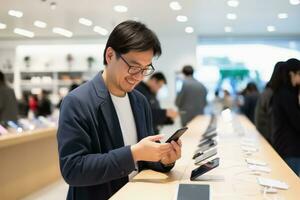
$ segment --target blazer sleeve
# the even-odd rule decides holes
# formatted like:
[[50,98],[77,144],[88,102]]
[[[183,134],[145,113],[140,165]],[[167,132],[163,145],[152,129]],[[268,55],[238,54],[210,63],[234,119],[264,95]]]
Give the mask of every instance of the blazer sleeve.
[[124,177],[131,173],[135,168],[134,162],[131,151],[130,146],[127,146],[109,151],[108,153],[92,153],[92,143],[89,131],[90,123],[91,123],[88,117],[88,112],[86,108],[85,110],[76,96],[69,95],[64,98],[61,109],[57,136],[59,152],[60,169],[63,177],[68,184],[72,186],[88,186],[100,184]]

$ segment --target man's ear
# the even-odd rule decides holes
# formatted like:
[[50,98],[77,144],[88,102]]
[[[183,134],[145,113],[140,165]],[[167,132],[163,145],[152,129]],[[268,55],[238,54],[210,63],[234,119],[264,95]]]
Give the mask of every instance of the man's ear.
[[115,51],[110,47],[108,47],[106,51],[105,57],[106,59],[106,61],[109,65],[111,63],[114,55],[115,55]]

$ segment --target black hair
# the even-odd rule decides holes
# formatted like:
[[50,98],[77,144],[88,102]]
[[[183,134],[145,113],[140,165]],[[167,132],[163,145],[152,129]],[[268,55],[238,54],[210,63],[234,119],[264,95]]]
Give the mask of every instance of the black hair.
[[0,84],[5,84],[5,76],[3,72],[1,70],[0,72]]
[[281,62],[277,62],[274,67],[273,72],[269,81],[266,86],[266,87],[273,88],[271,89],[275,90],[283,83],[284,77],[284,71],[285,71],[287,66],[286,63],[287,62],[279,61]]
[[155,73],[151,75],[150,79],[156,79],[158,81],[163,81],[165,85],[166,83],[167,85],[167,81],[166,78],[162,72],[155,72]]
[[249,82],[247,85],[245,90],[248,92],[252,93],[253,92],[258,92],[258,90],[256,84],[253,82]]
[[192,76],[194,72],[193,67],[190,65],[185,65],[182,70],[182,73],[186,76]]
[[156,35],[152,30],[148,29],[146,25],[142,23],[135,21],[129,20],[123,22],[116,26],[109,36],[104,52],[104,57],[103,61],[104,65],[107,65],[106,56],[105,58],[106,52],[108,47],[110,47],[116,51],[118,57],[118,54],[125,54],[132,50],[141,52],[146,51],[152,49],[154,56],[161,56],[161,46],[159,40]]

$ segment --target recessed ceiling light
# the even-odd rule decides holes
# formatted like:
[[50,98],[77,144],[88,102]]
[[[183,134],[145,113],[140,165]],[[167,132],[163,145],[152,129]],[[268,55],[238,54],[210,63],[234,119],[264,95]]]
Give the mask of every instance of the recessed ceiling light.
[[183,15],[178,15],[176,18],[177,21],[180,22],[186,22],[188,19],[188,17]]
[[300,4],[300,0],[290,0],[290,4],[295,5],[299,5]]
[[278,16],[279,19],[284,19],[288,18],[288,14],[286,13],[279,13]]
[[228,2],[227,0],[227,5],[231,7],[238,7],[239,3],[239,1],[237,0],[229,0]]
[[7,27],[7,25],[3,23],[0,22],[0,29],[6,29]]
[[227,19],[232,20],[236,20],[237,19],[237,15],[233,13],[229,13],[226,15]]
[[57,3],[55,2],[51,2],[50,4],[50,8],[53,10],[55,10],[57,6]]
[[176,1],[172,1],[172,3],[171,1],[169,5],[172,10],[181,10],[182,8],[180,4],[178,4],[180,3]]
[[53,33],[59,34],[69,38],[73,36],[73,33],[70,31],[59,27],[55,27],[52,29]]
[[268,27],[267,25],[267,30],[268,32],[272,32],[276,31],[276,30],[275,26],[269,25]]
[[228,26],[225,26],[224,29],[224,31],[228,33],[231,32],[232,32],[232,27]]
[[15,28],[14,31],[14,33],[27,37],[32,38],[34,37],[34,33],[30,31],[23,29],[19,28]]
[[91,26],[93,24],[91,20],[85,18],[81,18],[77,21],[81,24],[87,26]]
[[116,5],[115,7],[114,5],[114,10],[117,12],[123,13],[128,11],[128,8],[126,6],[122,5]]
[[34,22],[34,26],[41,28],[46,28],[47,26],[48,25],[44,22],[37,20]]
[[106,29],[99,26],[95,26],[93,30],[94,30],[94,32],[98,33],[104,36],[108,34],[108,31]]
[[194,28],[190,26],[189,26],[185,28],[185,32],[188,33],[193,33],[194,32]]
[[20,18],[23,16],[23,12],[15,10],[10,10],[9,9],[8,14],[15,17]]

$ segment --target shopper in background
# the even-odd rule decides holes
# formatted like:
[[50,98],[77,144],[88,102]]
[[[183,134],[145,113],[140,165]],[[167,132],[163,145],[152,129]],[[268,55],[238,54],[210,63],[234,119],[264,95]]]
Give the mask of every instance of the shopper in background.
[[0,71],[0,115],[0,121],[17,121],[18,119],[18,106],[15,94],[13,89],[8,86],[7,85],[5,81],[5,75]]
[[70,186],[67,199],[99,199],[104,200],[109,198],[117,191],[128,182],[128,178],[137,167],[139,171],[148,168],[163,172],[171,170],[175,162],[181,155],[181,142],[157,143],[163,136],[157,135],[153,136],[152,116],[150,107],[146,98],[133,88],[146,76],[153,73],[154,69],[152,62],[153,57],[161,54],[160,42],[155,34],[142,23],[134,21],[125,21],[115,27],[108,39],[104,52],[104,62],[105,68],[103,72],[98,74],[91,80],[80,86],[67,95],[62,102],[57,136],[58,142],[60,167],[63,177]]
[[271,86],[274,92],[272,99],[272,127],[271,140],[272,144],[275,149],[297,175],[300,176],[300,111],[299,100],[298,100],[300,81],[300,61],[296,59],[291,59],[286,62],[287,66],[285,67],[284,74],[284,79],[281,80],[279,79],[280,82]]
[[249,120],[253,123],[254,123],[254,116],[256,104],[259,96],[259,93],[256,84],[253,82],[249,82],[246,87],[243,93],[244,98],[243,103],[240,108],[241,112],[248,117]]
[[180,92],[178,94],[176,98],[176,105],[180,111],[181,121],[182,126],[186,126],[187,123],[192,120],[195,116],[199,115],[204,114],[204,109],[207,103],[206,97],[207,95],[207,90],[204,85],[195,79],[194,80],[193,75],[194,71],[192,66],[188,65],[187,65],[183,67],[182,72],[184,74],[185,78],[183,82],[182,88]]
[[49,92],[44,90],[42,90],[39,102],[38,103],[37,115],[40,116],[48,116],[52,114],[52,105],[50,100],[48,96]]
[[29,114],[28,114],[30,119],[37,116],[38,112],[38,96],[35,94],[33,94],[29,96]]
[[234,106],[234,102],[233,98],[228,90],[224,89],[223,92],[224,96],[223,97],[223,109],[230,109],[232,110]]
[[273,95],[273,92],[272,87],[276,87],[275,84],[279,83],[283,78],[283,71],[286,66],[285,62],[277,62],[275,66],[273,72],[269,81],[266,85],[263,91],[260,95],[256,105],[255,112],[255,125],[257,129],[265,138],[270,144],[271,142],[271,107],[271,99]]
[[159,102],[157,98],[157,94],[161,88],[164,84],[167,84],[167,81],[164,75],[160,72],[155,72],[157,73],[152,74],[150,78],[145,82],[140,82],[135,89],[139,91],[145,96],[149,103],[151,108],[152,114],[154,133],[158,134],[160,129],[162,125],[172,124],[174,123],[173,121],[177,116],[178,115],[176,111],[172,109],[162,109]]
[[18,106],[19,116],[22,118],[26,118],[28,117],[29,107],[29,92],[23,92],[22,95],[21,99],[18,102]]

